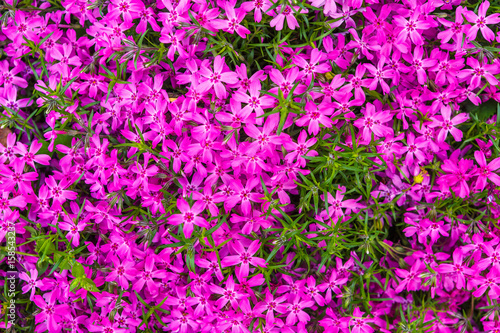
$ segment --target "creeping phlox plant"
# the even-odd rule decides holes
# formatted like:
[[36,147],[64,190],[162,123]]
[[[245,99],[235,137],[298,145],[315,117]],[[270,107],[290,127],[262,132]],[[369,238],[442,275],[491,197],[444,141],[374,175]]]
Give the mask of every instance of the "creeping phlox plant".
[[[255,0],[251,1],[175,0],[4,0],[1,5],[0,62],[0,215],[1,329],[7,332],[286,332],[372,333],[377,332],[500,332],[500,142],[498,136],[500,117],[499,2],[469,0],[312,0]],[[17,289],[10,291],[10,275],[14,270]]]

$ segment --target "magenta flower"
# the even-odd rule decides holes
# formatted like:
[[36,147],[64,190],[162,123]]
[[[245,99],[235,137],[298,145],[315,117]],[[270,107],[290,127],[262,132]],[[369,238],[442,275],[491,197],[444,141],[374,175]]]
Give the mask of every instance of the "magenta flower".
[[217,307],[221,308],[229,302],[235,311],[239,306],[238,301],[246,297],[245,295],[235,290],[235,285],[233,277],[230,275],[226,282],[225,288],[220,287],[215,285],[211,285],[210,288],[211,291],[216,294],[223,295],[214,303]]
[[426,160],[426,156],[424,152],[428,145],[428,143],[424,137],[420,136],[416,139],[414,134],[410,132],[407,137],[406,156],[406,161],[409,166],[413,165],[415,156],[418,160],[418,164]]
[[379,83],[384,93],[389,93],[390,89],[388,85],[384,80],[385,79],[394,77],[389,68],[384,67],[385,62],[385,58],[382,57],[379,61],[377,67],[376,67],[368,63],[364,65],[368,70],[374,77],[371,81],[368,86],[370,90],[376,90]]
[[236,204],[240,203],[244,215],[249,215],[251,208],[251,203],[259,200],[262,196],[259,194],[251,191],[261,182],[257,177],[253,177],[247,181],[244,187],[239,180],[231,183],[231,188],[233,189],[233,193],[225,200],[224,205],[226,212],[229,212]]
[[260,23],[262,19],[262,11],[267,12],[271,5],[269,1],[267,0],[251,0],[253,1],[243,2],[241,5],[241,9],[245,10],[247,12],[253,11],[254,15],[255,22],[256,22]]
[[453,254],[453,264],[442,264],[438,266],[435,270],[442,274],[454,274],[454,280],[458,289],[463,289],[466,285],[466,276],[475,275],[475,270],[470,268],[463,263],[464,256],[460,250],[456,249]]
[[430,236],[431,240],[429,245],[435,244],[438,239],[439,239],[440,235],[443,236],[448,237],[449,235],[450,226],[449,224],[445,224],[444,221],[434,221],[432,222],[428,221],[431,223],[428,223],[427,227],[423,232],[422,230],[421,236]]
[[[254,111],[257,117],[264,115],[264,109],[270,108],[274,102],[272,97],[266,95],[260,96],[261,85],[259,81],[254,81],[249,85],[249,90],[250,96],[239,90],[234,94],[234,100],[247,104],[242,110],[243,118],[247,118],[243,116],[252,111]],[[261,117],[256,119],[257,124],[262,124],[263,120]],[[231,99],[231,106],[233,109],[233,103]]]
[[320,290],[319,286],[316,286],[316,281],[314,277],[310,276],[306,279],[306,283],[304,287],[304,294],[305,296],[311,298],[309,299],[314,299],[319,306],[324,306],[326,303],[324,297],[320,294]]
[[285,19],[286,19],[288,27],[293,30],[299,26],[297,19],[293,16],[294,10],[300,13],[307,13],[308,11],[307,9],[303,9],[297,6],[294,6],[293,9],[288,5],[284,6],[281,5],[275,8],[279,11],[278,15],[271,20],[270,25],[272,27],[276,27],[276,31],[282,31],[283,27]]
[[62,204],[67,200],[75,200],[77,197],[77,193],[73,191],[67,190],[66,189],[69,185],[65,179],[61,180],[58,184],[53,176],[49,176],[45,182],[49,189],[49,198],[53,198],[53,206],[57,207]]
[[11,192],[17,187],[21,194],[27,195],[33,193],[31,182],[38,180],[38,173],[34,172],[24,172],[25,162],[19,159],[15,159],[12,164],[12,169],[4,164],[0,164],[0,175],[5,176],[0,184],[0,189],[7,192]]
[[17,45],[20,45],[25,42],[23,37],[37,44],[40,40],[39,35],[35,32],[41,24],[41,17],[37,15],[26,17],[26,13],[21,10],[16,10],[14,19],[15,23],[10,25],[7,27],[2,29],[2,32]]
[[438,18],[438,22],[449,29],[439,32],[437,36],[443,44],[448,42],[452,37],[456,44],[455,50],[459,50],[462,46],[462,42],[466,28],[471,27],[463,24],[463,17],[464,7],[460,6],[456,8],[455,15],[455,22],[450,22],[442,18]]
[[[25,88],[28,86],[28,82],[24,79],[15,75],[23,71],[22,63],[21,63],[9,70],[9,61],[0,61],[0,85],[2,85],[6,88],[8,88],[7,92],[12,91],[11,87],[15,91],[18,89],[14,86]],[[21,14],[22,12],[18,13]]]
[[318,49],[314,48],[311,52],[309,61],[306,58],[300,55],[293,58],[293,63],[302,68],[303,69],[302,73],[309,78],[313,78],[315,73],[324,73],[328,72],[332,69],[329,64],[324,62],[326,55]]
[[349,319],[349,323],[350,329],[352,333],[370,333],[374,332],[374,329],[368,324],[374,321],[374,320],[363,316],[364,313],[360,311],[359,307],[356,307],[353,313],[353,316]]
[[226,14],[227,16],[227,20],[223,20],[217,19],[212,21],[211,24],[215,29],[221,29],[231,34],[237,33],[241,38],[245,38],[251,32],[247,28],[240,24],[245,17],[246,13],[243,9],[239,8],[235,10],[234,5],[228,2],[225,5]]
[[409,54],[403,54],[403,58],[409,63],[411,64],[412,73],[416,73],[417,78],[419,84],[425,84],[427,79],[427,68],[435,66],[439,60],[430,58],[422,59],[424,55],[424,50],[422,46],[419,45],[415,47],[413,55]]
[[310,316],[302,309],[312,307],[316,302],[309,300],[301,300],[298,294],[293,301],[293,302],[286,304],[289,313],[286,319],[286,325],[293,325],[297,322],[297,318],[301,323],[306,323],[310,321]]
[[404,42],[410,39],[416,46],[423,45],[424,41],[422,35],[422,31],[426,29],[430,28],[429,23],[425,21],[420,19],[421,17],[420,11],[418,8],[414,10],[412,15],[407,19],[402,16],[398,15],[393,18],[396,25],[402,28],[397,38],[397,42]]
[[500,72],[498,65],[493,64],[481,63],[476,59],[471,57],[467,59],[467,65],[472,69],[463,69],[457,74],[458,78],[462,79],[466,79],[473,87],[477,87],[481,85],[482,78],[486,79],[491,85],[496,86],[499,81],[494,75]]
[[356,49],[356,54],[360,56],[360,57],[365,56],[368,60],[372,60],[375,52],[380,50],[381,46],[376,43],[372,38],[368,38],[366,34],[361,34],[361,39],[358,35],[358,32],[352,28],[348,30],[352,37],[352,40],[346,45],[347,49]]
[[178,198],[177,201],[177,208],[180,210],[181,214],[175,214],[171,215],[168,219],[168,223],[174,225],[183,225],[183,231],[186,238],[190,238],[192,234],[193,230],[193,224],[201,227],[208,228],[209,226],[208,222],[202,217],[198,216],[204,209],[205,204],[201,201],[196,201],[192,207],[182,198]]
[[339,287],[345,285],[348,281],[347,277],[339,277],[337,274],[336,270],[332,270],[331,274],[327,281],[319,285],[318,284],[318,289],[322,292],[326,292],[325,298],[326,304],[329,304],[332,299],[332,292],[336,294],[341,294],[341,291]]
[[306,166],[307,160],[303,157],[307,156],[311,157],[319,155],[316,151],[309,149],[312,146],[317,142],[317,139],[313,137],[307,140],[307,133],[304,129],[300,134],[296,143],[292,141],[288,141],[284,143],[284,148],[291,152],[284,156],[288,163],[292,163],[296,159],[298,162],[299,166],[304,167]]
[[260,248],[260,243],[258,240],[254,240],[246,250],[241,244],[240,242],[234,242],[234,249],[237,255],[230,255],[223,258],[221,262],[222,267],[227,267],[236,265],[241,264],[241,269],[240,274],[243,276],[248,276],[249,270],[249,265],[263,268],[267,267],[267,263],[264,259],[254,256]]
[[493,160],[487,163],[485,155],[482,151],[475,151],[474,155],[479,166],[479,168],[476,167],[473,175],[478,176],[475,187],[478,191],[483,191],[486,186],[488,179],[494,183],[495,185],[500,186],[500,176],[495,173],[500,167],[500,157]]
[[282,296],[275,298],[272,293],[266,292],[265,300],[260,302],[255,305],[254,311],[259,313],[267,309],[266,318],[266,322],[273,323],[275,320],[274,313],[275,311],[283,315],[286,311],[286,306],[282,303],[286,300],[286,296]]
[[196,321],[191,308],[187,309],[176,309],[172,310],[171,321],[168,328],[172,331],[184,332],[188,332],[190,326],[192,331],[196,331],[200,325]]
[[174,61],[176,51],[180,57],[186,57],[187,53],[183,47],[182,42],[185,36],[185,32],[182,30],[177,30],[173,32],[165,28],[161,31],[160,42],[167,44],[170,44],[168,49],[167,56],[169,60]]
[[134,283],[132,288],[136,291],[141,291],[146,284],[147,289],[151,295],[158,295],[158,288],[159,282],[154,281],[153,279],[163,279],[167,277],[167,272],[163,270],[158,269],[155,265],[155,255],[147,255],[144,261],[144,266],[142,270],[138,272],[137,281]]
[[134,267],[136,264],[128,259],[124,259],[121,261],[115,256],[111,256],[111,260],[114,266],[112,271],[106,276],[105,281],[116,281],[120,287],[126,290],[129,288],[129,281],[135,280],[139,273]]
[[219,216],[219,210],[216,204],[224,201],[226,199],[222,193],[213,193],[211,185],[206,185],[203,190],[203,194],[199,192],[193,192],[193,199],[199,201],[204,202],[204,209],[208,208],[212,216]]
[[361,136],[365,141],[369,142],[371,139],[371,135],[372,133],[377,137],[393,136],[393,130],[389,127],[382,124],[390,121],[392,117],[389,111],[378,111],[373,104],[367,103],[365,108],[364,117],[360,118],[354,122],[354,125],[362,131]]
[[496,267],[494,267],[490,270],[489,270],[485,277],[476,275],[472,275],[472,279],[469,280],[471,285],[475,288],[477,288],[473,293],[473,297],[480,297],[488,290],[489,297],[493,299],[497,299],[500,295],[500,270]]
[[40,311],[35,315],[35,319],[37,323],[45,322],[43,324],[37,327],[40,328],[45,327],[44,331],[48,329],[51,332],[61,332],[61,327],[59,323],[62,320],[61,315],[65,315],[71,312],[67,304],[56,304],[56,296],[57,296],[55,292],[45,293],[45,299],[39,295],[34,295],[34,302]]
[[110,321],[107,317],[104,317],[101,322],[97,325],[91,324],[88,327],[88,328],[90,332],[96,332],[107,333],[111,332],[116,333],[127,333],[129,329],[123,328],[119,328],[119,325],[120,326],[118,321],[116,321],[116,317],[115,316],[115,320],[112,324]]
[[138,0],[111,0],[112,5],[110,6],[112,9],[109,13],[110,19],[115,20],[118,16],[122,15],[124,22],[131,23],[135,19],[139,17],[139,12],[143,6],[142,2]]
[[307,101],[305,108],[306,114],[301,117],[294,122],[299,126],[304,126],[308,125],[308,130],[309,134],[317,135],[320,131],[320,124],[328,128],[331,128],[333,123],[331,119],[328,117],[333,111],[330,103],[323,103],[318,106],[313,101]]
[[487,11],[490,5],[489,1],[483,1],[479,7],[477,16],[473,11],[465,11],[464,15],[468,21],[474,24],[467,33],[467,38],[471,40],[476,40],[477,32],[480,31],[485,39],[491,42],[496,38],[493,32],[487,25],[491,25],[495,24],[500,23],[500,13],[495,13],[491,15],[487,16]]
[[500,269],[500,245],[498,245],[494,248],[492,245],[484,243],[483,248],[483,252],[487,257],[480,260],[473,266],[473,272],[478,271],[483,271],[492,266],[493,268]]
[[226,89],[223,83],[234,84],[238,82],[238,80],[236,76],[233,72],[229,71],[224,72],[225,58],[218,55],[214,60],[214,69],[213,71],[205,65],[201,65],[200,72],[201,76],[206,79],[200,83],[199,87],[202,91],[206,91],[213,87],[215,91],[217,97],[221,99],[225,99],[227,95]]
[[394,292],[399,293],[404,290],[413,291],[418,290],[421,284],[421,279],[420,274],[425,270],[425,264],[419,260],[416,260],[411,266],[409,271],[402,269],[396,269],[395,272],[399,277],[403,279],[399,282]]
[[80,243],[80,232],[83,231],[87,224],[87,223],[81,221],[77,224],[74,223],[76,222],[65,215],[63,216],[64,220],[63,222],[59,222],[59,228],[62,230],[69,231],[66,235],[66,237],[71,244],[75,247],[78,247]]
[[[284,97],[287,98],[289,93],[290,93],[296,83],[297,79],[299,75],[299,70],[297,67],[293,67],[286,73],[286,77],[284,77],[282,72],[274,68],[270,70],[269,76],[274,83],[278,86],[269,90],[270,93],[278,94],[278,89],[282,92]],[[305,86],[300,84],[299,83],[293,93],[299,94],[305,92]]]
[[461,141],[463,134],[460,130],[458,130],[455,126],[467,121],[469,116],[465,113],[461,113],[457,115],[451,119],[451,110],[450,106],[446,105],[441,108],[441,117],[432,117],[433,122],[428,126],[432,128],[438,127],[442,127],[438,134],[437,139],[438,143],[444,142],[446,138],[448,133],[451,133],[453,137],[456,141]]
[[324,318],[319,321],[320,325],[325,328],[325,332],[334,333],[341,333],[346,332],[344,331],[348,329],[348,324],[346,320],[345,319],[341,317],[336,315],[333,310],[330,307],[326,309],[326,313],[327,317]]
[[29,269],[30,275],[22,271],[19,275],[19,279],[20,279],[26,282],[26,283],[22,288],[23,294],[29,292],[27,291],[31,291],[30,298],[30,300],[34,300],[35,293],[37,288],[39,288],[44,285],[42,281],[38,280],[38,271],[35,269]]
[[328,209],[328,215],[326,210],[320,215],[324,218],[330,217],[335,219],[341,216],[344,216],[344,208],[346,214],[350,214],[352,210],[356,212],[361,209],[365,206],[357,202],[362,198],[354,199],[350,199],[344,200],[344,195],[347,189],[343,186],[339,186],[338,190],[336,193],[335,199],[329,192],[327,193]]

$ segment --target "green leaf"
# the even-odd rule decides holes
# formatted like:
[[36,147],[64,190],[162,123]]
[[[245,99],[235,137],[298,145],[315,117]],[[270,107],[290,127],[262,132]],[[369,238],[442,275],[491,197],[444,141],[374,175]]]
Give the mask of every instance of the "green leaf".
[[86,290],[88,291],[95,292],[99,292],[99,290],[94,282],[91,279],[84,277],[82,278],[81,279],[81,287]]
[[85,275],[85,271],[83,265],[77,261],[74,262],[72,269],[72,275],[76,278],[84,277]]

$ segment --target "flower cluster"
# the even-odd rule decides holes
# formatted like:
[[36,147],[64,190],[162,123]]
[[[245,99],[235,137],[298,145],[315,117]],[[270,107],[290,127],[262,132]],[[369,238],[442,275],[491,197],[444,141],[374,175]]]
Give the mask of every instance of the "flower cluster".
[[[35,332],[267,332],[329,332],[333,333],[410,332],[499,332],[500,292],[500,142],[499,41],[499,3],[451,1],[314,0],[310,1],[163,0],[33,1],[4,0],[0,38],[0,227],[0,275],[6,276],[8,269],[7,233],[15,229],[19,290],[15,297],[16,320],[4,319],[0,326],[8,332],[28,328]],[[11,297],[4,294],[0,297],[6,309]]]

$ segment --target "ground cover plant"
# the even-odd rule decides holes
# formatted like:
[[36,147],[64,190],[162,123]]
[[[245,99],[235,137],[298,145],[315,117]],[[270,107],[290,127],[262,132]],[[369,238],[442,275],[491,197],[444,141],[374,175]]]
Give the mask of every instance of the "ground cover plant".
[[2,332],[321,332],[338,333],[405,332],[500,332],[500,216],[499,77],[500,3],[474,0],[362,0],[255,0],[251,1],[173,0],[64,0],[30,1],[4,0],[1,5],[0,60],[0,274],[2,278]]

